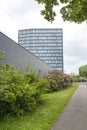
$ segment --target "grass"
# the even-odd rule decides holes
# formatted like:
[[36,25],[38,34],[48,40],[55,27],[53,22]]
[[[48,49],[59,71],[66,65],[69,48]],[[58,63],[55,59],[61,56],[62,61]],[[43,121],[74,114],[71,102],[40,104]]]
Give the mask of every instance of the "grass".
[[39,106],[33,114],[29,114],[19,117],[12,119],[14,118],[8,118],[8,117],[4,119],[4,120],[0,122],[0,130],[50,130],[53,125],[57,119],[58,117],[61,113],[66,105],[69,101],[71,97],[77,88],[78,85],[72,85],[72,87],[70,87],[64,90],[57,92],[49,94],[46,94],[47,101],[43,105]]

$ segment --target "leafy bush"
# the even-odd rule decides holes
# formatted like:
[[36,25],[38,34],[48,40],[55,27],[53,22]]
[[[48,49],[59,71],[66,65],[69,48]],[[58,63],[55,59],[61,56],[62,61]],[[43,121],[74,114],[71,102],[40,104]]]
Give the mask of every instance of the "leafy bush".
[[37,102],[33,95],[36,93],[35,90],[32,89],[31,86],[27,85],[22,85],[24,86],[20,85],[22,86],[16,85],[15,87],[15,84],[13,84],[9,85],[1,88],[3,89],[0,89],[0,113],[1,117],[3,115],[9,114],[8,113],[13,115],[17,115],[22,114],[25,112],[30,112],[34,110],[37,104]]
[[34,71],[30,71],[29,73],[25,73],[23,78],[26,84],[27,83],[29,84],[36,83],[40,80],[40,77],[37,75],[36,75]]
[[44,93],[48,90],[45,88],[48,88],[48,84],[47,80],[43,79],[42,79],[32,71],[23,75],[19,70],[15,70],[13,66],[7,65],[0,65],[0,116],[3,117],[3,116],[8,114],[13,115],[18,115],[22,114],[26,112],[33,112],[37,105],[43,102],[43,97]]
[[45,74],[44,79],[45,79],[49,82],[50,86],[48,92],[52,92],[60,90],[65,88],[71,85],[72,83],[72,78],[70,76],[58,71],[51,71],[53,72],[49,72],[46,76]]
[[49,90],[50,86],[49,83],[46,79],[42,79],[38,81],[40,82],[37,83],[37,90],[41,93],[45,93]]
[[71,86],[73,81],[72,77],[68,75],[63,73],[63,80],[62,85],[63,83],[63,88],[65,88]]
[[0,84],[9,84],[13,83],[17,84],[21,84],[23,80],[22,77],[22,72],[21,74],[20,70],[15,70],[13,66],[7,65],[0,65]]
[[69,86],[72,82],[71,82],[72,80],[69,75],[64,74],[60,72],[56,71],[49,72],[48,74],[43,77],[45,78],[41,78],[32,71],[31,71],[28,73],[22,74],[20,70],[15,70],[13,66],[9,65],[0,65],[0,117],[2,117],[5,115],[9,115],[7,114],[14,115],[18,115],[23,114],[26,112],[33,112],[36,107],[41,103],[43,102],[44,98],[44,93],[49,92],[51,92],[63,89]]

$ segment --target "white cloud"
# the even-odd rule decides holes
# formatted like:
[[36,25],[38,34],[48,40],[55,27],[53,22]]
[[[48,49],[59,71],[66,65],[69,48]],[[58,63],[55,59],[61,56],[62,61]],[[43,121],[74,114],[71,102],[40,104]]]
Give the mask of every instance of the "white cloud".
[[59,13],[59,7],[56,7],[55,9],[57,13],[57,15],[54,22],[52,24],[46,21],[40,14],[40,10],[41,10],[43,6],[42,5],[38,5],[36,1],[34,0],[0,0],[0,27],[1,31],[17,42],[18,35],[18,31],[19,29],[30,28],[54,28],[52,27],[59,28],[63,28],[63,32],[64,56],[64,68],[67,74],[68,73],[75,72],[77,73],[80,65],[87,64],[87,43],[87,35],[86,37],[87,31],[87,25],[86,23],[80,24],[79,25],[74,23],[64,22],[63,21],[60,14]]

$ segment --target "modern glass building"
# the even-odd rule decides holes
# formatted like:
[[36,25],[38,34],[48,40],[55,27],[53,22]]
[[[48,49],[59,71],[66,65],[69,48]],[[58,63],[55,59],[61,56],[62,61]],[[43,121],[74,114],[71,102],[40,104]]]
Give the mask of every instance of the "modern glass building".
[[63,71],[63,32],[61,28],[46,28],[48,29],[42,28],[44,29],[29,29],[19,30],[18,35],[18,43],[22,46],[28,50],[44,62],[46,63],[55,70]]

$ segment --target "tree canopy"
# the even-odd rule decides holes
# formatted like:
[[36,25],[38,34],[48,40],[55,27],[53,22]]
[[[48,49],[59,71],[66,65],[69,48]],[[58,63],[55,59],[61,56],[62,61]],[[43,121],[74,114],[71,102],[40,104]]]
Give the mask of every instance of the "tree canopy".
[[87,79],[87,65],[84,65],[80,67],[79,70],[79,75],[83,77],[86,77]]
[[72,22],[81,23],[87,20],[87,0],[35,0],[40,4],[44,4],[44,8],[45,9],[41,10],[41,14],[43,15],[45,19],[51,22],[53,22],[55,18],[56,14],[55,10],[54,9],[55,6],[62,4],[63,6],[60,10],[60,12],[64,21],[68,21]]

